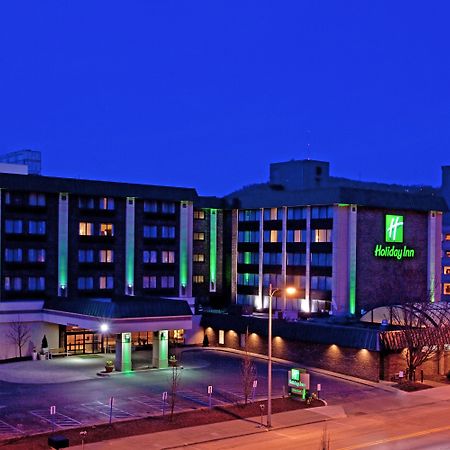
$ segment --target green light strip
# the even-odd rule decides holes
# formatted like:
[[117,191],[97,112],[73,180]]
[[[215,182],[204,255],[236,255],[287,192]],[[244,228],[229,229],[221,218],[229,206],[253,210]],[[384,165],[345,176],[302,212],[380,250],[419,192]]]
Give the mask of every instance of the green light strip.
[[356,211],[352,213],[352,208],[350,208],[350,215],[349,222],[350,230],[349,237],[350,241],[349,268],[349,311],[353,316],[356,312]]
[[[217,268],[217,209],[211,209],[210,212],[210,290],[214,291],[216,290]],[[213,283],[214,287],[212,290],[211,288]]]
[[180,286],[186,288],[188,284],[188,237],[189,221],[188,213],[187,202],[181,202],[180,219]]
[[[63,286],[67,291],[68,277],[67,275],[68,271],[68,198],[69,198],[67,193],[59,193],[59,200],[58,223],[58,292],[62,292],[60,290]],[[66,199],[63,199],[64,195]]]
[[[125,270],[126,276],[126,281],[125,292],[128,294],[134,293],[134,270],[135,248],[135,199],[132,197],[127,197],[126,204],[126,241],[125,246],[126,260],[125,262],[126,266]],[[131,292],[129,292],[127,288],[131,286]]]

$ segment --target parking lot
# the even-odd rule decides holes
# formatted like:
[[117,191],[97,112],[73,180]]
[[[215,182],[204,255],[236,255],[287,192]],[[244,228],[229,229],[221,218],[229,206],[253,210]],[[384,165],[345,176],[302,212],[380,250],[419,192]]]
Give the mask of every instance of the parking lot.
[[[100,355],[90,356],[68,357],[50,361],[42,361],[33,366],[33,362],[7,364],[0,366],[0,377],[9,381],[0,381],[0,439],[20,435],[97,424],[126,419],[169,414],[172,369],[138,371],[126,374],[115,374],[109,377],[100,377],[96,374],[102,370],[105,356]],[[175,412],[185,411],[234,403],[243,400],[242,378],[240,373],[242,357],[237,355],[201,349],[183,351],[179,358],[183,368],[179,370],[180,375],[175,404]],[[380,391],[375,388],[319,374],[311,373],[312,387],[319,383],[322,387],[321,395],[331,404],[341,403],[350,395],[359,399],[380,396]],[[265,360],[255,360],[257,372],[257,386],[252,394],[252,400],[257,401],[267,397],[267,366]],[[288,365],[273,364],[273,396],[283,396],[287,377]],[[151,352],[136,352],[133,363],[137,367],[145,367],[146,362],[151,360]],[[208,395],[208,386],[212,386],[212,394]],[[33,379],[33,368],[37,379]]]

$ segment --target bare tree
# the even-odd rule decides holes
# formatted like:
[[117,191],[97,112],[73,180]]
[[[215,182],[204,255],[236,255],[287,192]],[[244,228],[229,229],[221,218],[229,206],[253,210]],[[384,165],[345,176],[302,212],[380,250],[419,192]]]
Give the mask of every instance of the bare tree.
[[245,346],[244,350],[245,352],[244,357],[241,363],[241,379],[245,405],[248,405],[248,400],[252,392],[253,387],[253,383],[256,378],[257,373],[255,364],[254,363],[248,352],[248,340],[249,334],[247,329],[245,340]]
[[389,307],[390,315],[390,323],[399,328],[398,330],[388,331],[381,334],[382,341],[386,348],[394,350],[404,349],[402,354],[405,359],[409,381],[413,381],[415,377],[415,370],[431,358],[439,357],[446,344],[450,343],[450,305],[446,302],[433,303],[429,301],[422,301],[413,303],[405,303],[401,305]]
[[176,365],[172,367],[170,380],[169,395],[170,416],[170,420],[172,420],[176,403],[177,397],[177,393],[181,379],[181,375],[180,368]]
[[17,321],[10,323],[9,330],[7,334],[8,339],[17,347],[19,353],[19,357],[22,357],[22,350],[29,340],[31,336],[30,328],[23,322],[19,316]]

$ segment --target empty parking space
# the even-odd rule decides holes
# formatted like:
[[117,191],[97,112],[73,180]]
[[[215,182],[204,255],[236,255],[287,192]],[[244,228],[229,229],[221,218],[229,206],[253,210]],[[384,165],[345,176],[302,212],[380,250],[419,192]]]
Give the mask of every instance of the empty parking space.
[[23,434],[22,431],[15,427],[0,419],[0,434],[2,437],[6,436],[10,436],[19,435]]
[[119,419],[133,417],[135,414],[125,411],[113,405],[112,410],[109,403],[105,403],[98,401],[95,402],[85,403],[82,406],[92,411],[94,411],[100,415],[110,416],[115,419]]
[[31,414],[38,417],[55,426],[62,428],[69,427],[73,427],[82,424],[79,421],[58,412],[52,415],[49,409],[42,409],[38,410],[34,410],[30,411]]

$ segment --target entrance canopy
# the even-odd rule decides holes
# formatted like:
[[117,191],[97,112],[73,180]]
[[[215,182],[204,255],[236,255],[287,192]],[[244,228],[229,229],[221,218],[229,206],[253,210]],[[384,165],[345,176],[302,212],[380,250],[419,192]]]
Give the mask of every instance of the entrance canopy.
[[155,298],[131,296],[124,296],[111,299],[57,299],[45,302],[42,311],[42,321],[62,325],[79,327],[105,333],[114,333],[184,329],[192,329],[192,315],[190,307],[186,301],[161,298]]

